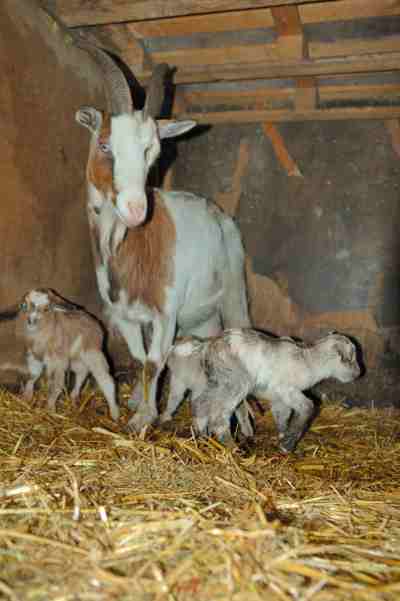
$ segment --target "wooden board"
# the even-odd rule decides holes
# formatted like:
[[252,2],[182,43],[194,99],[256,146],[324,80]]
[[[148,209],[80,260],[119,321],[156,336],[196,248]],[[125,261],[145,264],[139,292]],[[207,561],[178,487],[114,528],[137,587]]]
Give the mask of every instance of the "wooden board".
[[[382,71],[395,71],[399,69],[400,61],[400,52],[375,54],[358,57],[352,57],[318,60],[309,60],[305,59],[285,62],[277,61],[265,61],[257,63],[240,64],[198,65],[188,65],[179,67],[174,76],[175,83],[195,83],[260,79],[285,78],[307,76],[325,76],[354,73],[370,73]],[[135,74],[144,84],[150,75],[150,70]],[[160,59],[163,53],[159,53]]]
[[[243,106],[250,105],[254,106],[269,102],[273,102],[292,101],[297,96],[297,88],[293,87],[279,88],[265,87],[252,90],[181,90],[180,86],[176,89],[184,98],[188,105],[202,105],[206,106],[231,105]],[[399,84],[353,85],[331,85],[320,86],[318,91],[321,102],[348,100],[380,99],[400,97],[400,82]]]
[[[132,33],[139,38],[187,36],[200,33],[219,33],[231,31],[249,30],[263,28],[272,28],[275,23],[269,8],[256,8],[248,10],[199,15],[184,16],[165,19],[157,19],[146,21],[134,21],[127,24]],[[298,10],[302,24],[311,24],[337,20],[344,21],[361,18],[370,18],[382,16],[393,16],[400,15],[400,0],[339,0],[335,2],[318,2],[314,4],[299,5]]]
[[[54,12],[61,21],[68,26],[90,25],[166,18],[194,14],[216,13],[237,10],[272,7],[283,5],[293,5],[298,4],[298,0],[135,0],[54,0]],[[311,3],[319,0],[306,0]]]
[[186,113],[177,116],[181,119],[193,119],[199,123],[210,124],[235,123],[270,122],[297,121],[324,120],[341,120],[370,119],[379,120],[396,119],[400,118],[400,106],[396,107],[375,107],[324,109],[306,110],[301,111],[287,110],[260,110],[208,112],[202,113]]
[[259,9],[257,10],[236,11],[228,13],[218,13],[211,15],[203,15],[137,22],[127,23],[130,29],[138,38],[169,37],[174,37],[190,35],[202,33],[220,33],[232,31],[249,30],[261,28],[270,28],[274,26],[274,21],[272,17],[270,9]]
[[343,56],[393,52],[400,52],[400,35],[389,35],[375,39],[362,38],[364,39],[357,38],[345,40],[338,40],[334,42],[310,42],[308,45],[309,56],[313,59],[319,59],[331,57],[338,57]]

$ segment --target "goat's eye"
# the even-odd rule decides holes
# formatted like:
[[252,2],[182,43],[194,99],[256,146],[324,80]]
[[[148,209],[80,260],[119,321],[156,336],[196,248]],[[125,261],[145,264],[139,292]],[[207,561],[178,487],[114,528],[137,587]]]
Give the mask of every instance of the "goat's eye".
[[105,154],[111,154],[111,149],[110,144],[105,142],[101,142],[100,144],[99,142],[99,147],[101,151]]
[[28,306],[26,302],[22,302],[20,305],[20,310],[24,312],[26,312],[28,310]]

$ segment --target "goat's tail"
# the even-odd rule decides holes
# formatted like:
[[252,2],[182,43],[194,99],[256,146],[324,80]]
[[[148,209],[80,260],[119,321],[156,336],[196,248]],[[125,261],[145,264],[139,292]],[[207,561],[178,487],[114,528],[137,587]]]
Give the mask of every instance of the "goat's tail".
[[251,327],[246,286],[245,263],[245,255],[240,233],[237,226],[231,218],[221,213],[220,223],[224,239],[227,261],[223,276],[224,292],[222,302],[222,318],[224,328],[242,328]]

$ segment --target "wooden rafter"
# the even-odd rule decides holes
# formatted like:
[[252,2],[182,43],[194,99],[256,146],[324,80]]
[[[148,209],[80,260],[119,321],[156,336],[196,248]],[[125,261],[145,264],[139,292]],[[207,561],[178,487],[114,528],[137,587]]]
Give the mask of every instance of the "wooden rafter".
[[[262,61],[255,63],[224,63],[221,58],[221,63],[216,65],[199,64],[195,66],[187,64],[177,69],[174,78],[175,83],[198,83],[224,81],[249,80],[311,76],[325,76],[354,73],[369,73],[399,70],[400,60],[400,52],[393,52],[358,56],[351,56],[343,58],[313,60],[305,59],[294,61]],[[138,77],[146,81],[150,74],[148,71],[141,74],[137,73]],[[164,53],[158,53],[157,60],[162,57]]]
[[[144,39],[161,37],[165,38],[180,36],[188,36],[200,33],[208,33],[213,34],[231,31],[237,31],[261,28],[269,28],[274,26],[274,20],[270,8],[256,8],[247,10],[232,11],[225,13],[202,14],[150,20],[146,21],[132,21],[125,24],[136,37]],[[297,6],[302,24],[304,25],[341,20],[346,21],[361,18],[369,18],[400,15],[400,2],[396,0],[338,0],[334,2],[318,2],[314,4],[306,4]]]
[[235,123],[270,122],[297,121],[322,120],[334,120],[373,119],[378,120],[385,119],[400,119],[400,106],[394,107],[369,107],[302,110],[279,109],[273,110],[245,110],[210,112],[193,113],[189,112],[178,116],[183,119],[193,119],[199,123],[210,124]]
[[[284,102],[290,102],[295,101],[298,88],[293,86],[278,88],[265,86],[260,88],[245,90],[220,89],[216,90],[205,89],[197,90],[183,89],[179,86],[176,90],[184,97],[187,106],[193,105],[214,106],[222,105],[253,106],[258,106],[266,104],[272,105]],[[357,84],[325,85],[319,87],[319,95],[321,102],[327,102],[371,100],[378,101],[400,99],[400,83],[394,84]]]
[[[298,4],[298,0],[139,0],[135,1],[129,0],[97,0],[93,1],[83,0],[54,0],[54,12],[67,26],[76,26],[123,22],[128,21],[143,21],[153,19],[158,19],[197,14],[211,14],[236,10],[273,7],[283,5],[293,5]],[[321,3],[320,0],[307,0],[308,3]]]

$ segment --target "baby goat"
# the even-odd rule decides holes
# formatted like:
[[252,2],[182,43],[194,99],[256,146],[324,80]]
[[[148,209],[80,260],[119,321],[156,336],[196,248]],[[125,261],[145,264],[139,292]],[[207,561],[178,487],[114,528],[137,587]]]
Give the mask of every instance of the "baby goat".
[[111,416],[116,421],[119,417],[119,410],[116,400],[115,384],[109,372],[109,365],[102,351],[103,339],[102,327],[94,318],[81,309],[65,300],[49,289],[33,289],[25,295],[19,307],[17,322],[17,332],[24,340],[27,353],[27,365],[30,376],[25,386],[24,397],[29,400],[32,398],[35,384],[45,368],[49,382],[48,410],[55,410],[56,402],[64,387],[66,373],[69,368],[75,373],[75,382],[71,395],[72,399],[77,399],[84,381],[90,373],[94,376],[107,401]]
[[229,329],[219,336],[203,340],[191,337],[178,341],[171,349],[167,356],[166,363],[171,370],[170,394],[166,410],[161,417],[161,421],[169,419],[179,405],[186,390],[192,390],[192,409],[195,430],[200,434],[214,434],[222,441],[231,441],[229,424],[232,414],[247,395],[252,394],[259,398],[269,399],[272,413],[278,429],[282,450],[288,452],[293,450],[304,433],[313,414],[314,404],[302,393],[322,380],[331,377],[343,382],[350,382],[360,375],[355,346],[346,336],[335,333],[331,333],[312,344],[305,345],[286,337],[276,338],[248,329]]

